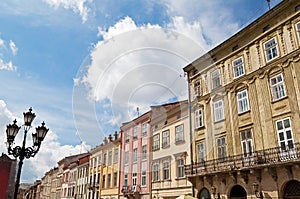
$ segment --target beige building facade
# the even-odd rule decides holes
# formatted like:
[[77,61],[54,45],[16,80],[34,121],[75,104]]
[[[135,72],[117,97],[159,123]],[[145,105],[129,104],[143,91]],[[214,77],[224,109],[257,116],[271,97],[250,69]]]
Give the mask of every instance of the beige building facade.
[[191,114],[193,137],[193,163],[185,166],[185,171],[188,178],[193,184],[195,188],[195,196],[201,198],[300,198],[300,170],[299,166],[300,158],[300,71],[300,2],[293,0],[284,0],[252,23],[224,42],[196,60],[184,68],[188,76],[191,104]]
[[183,194],[188,194],[192,195],[192,185],[185,176],[184,167],[185,164],[190,164],[190,137],[188,113],[188,101],[182,101],[158,106],[152,106],[151,109],[152,114],[150,123],[152,135],[152,184],[151,188],[152,194],[152,198],[161,199],[174,199]]

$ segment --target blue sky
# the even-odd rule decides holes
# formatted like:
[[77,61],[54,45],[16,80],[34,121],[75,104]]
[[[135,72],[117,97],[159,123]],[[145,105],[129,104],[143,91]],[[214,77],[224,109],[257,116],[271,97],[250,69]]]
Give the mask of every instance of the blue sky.
[[[32,106],[37,116],[33,125],[36,126],[45,121],[50,130],[37,157],[25,162],[22,177],[22,182],[32,182],[43,175],[46,171],[55,166],[57,161],[68,155],[84,152],[101,143],[104,136],[119,130],[120,124],[137,116],[136,107],[142,112],[149,110],[150,105],[158,104],[187,98],[186,82],[182,68],[202,54],[226,39],[267,11],[268,7],[266,0],[230,0],[225,2],[221,0],[141,0],[97,0],[31,0],[24,2],[17,0],[2,0],[0,6],[0,130],[5,133],[5,126],[15,118],[22,124],[22,113]],[[6,137],[3,133],[0,137],[0,150],[6,154],[5,143]],[[271,7],[275,6],[281,0],[271,0]],[[20,143],[20,138],[16,138],[16,144]]]

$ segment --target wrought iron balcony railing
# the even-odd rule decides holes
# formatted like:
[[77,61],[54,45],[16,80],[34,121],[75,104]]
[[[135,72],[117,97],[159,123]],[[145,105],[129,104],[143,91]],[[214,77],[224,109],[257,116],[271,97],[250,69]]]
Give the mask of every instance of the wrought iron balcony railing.
[[201,176],[209,174],[229,171],[240,170],[263,167],[271,165],[276,165],[283,164],[300,161],[300,143],[295,143],[290,146],[284,146],[285,151],[280,147],[276,147],[268,149],[263,150],[255,151],[249,154],[241,154],[233,156],[229,156],[222,158],[209,160],[207,161],[197,162],[192,165],[185,165],[185,173],[188,178],[194,175]]
[[124,197],[128,197],[136,195],[140,193],[141,192],[141,188],[140,185],[131,185],[127,186],[123,186],[122,190],[120,191],[123,193]]

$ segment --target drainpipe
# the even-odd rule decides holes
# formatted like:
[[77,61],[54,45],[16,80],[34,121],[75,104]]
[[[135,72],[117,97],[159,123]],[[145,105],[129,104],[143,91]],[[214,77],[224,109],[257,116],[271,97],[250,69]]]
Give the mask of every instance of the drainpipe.
[[[190,81],[189,74],[190,73],[186,72],[188,81],[188,107],[189,123],[189,127],[190,143],[190,154],[191,170],[192,175],[193,173],[193,163],[194,165],[193,156],[193,134],[192,127],[191,110],[191,103],[190,86]],[[192,195],[194,198],[195,194],[193,180],[192,181]]]

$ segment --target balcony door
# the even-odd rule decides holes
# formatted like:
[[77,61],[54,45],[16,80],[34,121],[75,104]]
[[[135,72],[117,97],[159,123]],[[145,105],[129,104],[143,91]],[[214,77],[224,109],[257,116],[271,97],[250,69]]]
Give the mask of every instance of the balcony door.
[[284,118],[286,119],[278,120],[276,121],[276,125],[278,137],[278,139],[280,150],[280,158],[283,162],[284,161],[297,158],[296,157],[296,151],[295,149],[293,136],[291,122],[290,118]]

